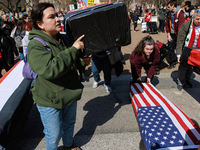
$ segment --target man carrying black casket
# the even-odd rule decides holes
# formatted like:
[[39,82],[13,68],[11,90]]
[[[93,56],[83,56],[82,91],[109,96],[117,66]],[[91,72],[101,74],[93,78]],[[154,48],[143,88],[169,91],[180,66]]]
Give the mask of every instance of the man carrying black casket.
[[[193,69],[188,65],[189,66],[184,66],[181,64],[180,57],[185,46],[186,47],[192,47],[192,49],[199,48],[200,48],[200,9],[197,9],[193,16],[189,21],[184,23],[181,27],[178,34],[176,50],[177,55],[177,59],[178,63],[180,63],[178,71],[178,84],[177,88],[181,91],[185,85],[185,87],[187,87],[191,88],[192,86],[192,85],[189,81],[191,76],[193,72]],[[181,59],[182,61],[182,56]]]

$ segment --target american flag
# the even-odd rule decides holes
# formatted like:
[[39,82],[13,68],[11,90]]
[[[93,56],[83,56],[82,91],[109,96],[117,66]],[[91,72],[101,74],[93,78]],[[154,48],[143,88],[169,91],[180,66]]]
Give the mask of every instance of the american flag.
[[133,83],[130,88],[130,96],[133,107],[135,111],[140,128],[142,138],[147,149],[148,150],[153,150],[157,149],[161,150],[178,149],[186,149],[197,148],[199,147],[198,142],[200,139],[200,128],[193,123],[191,119],[184,114],[181,110],[165,97],[150,83]]

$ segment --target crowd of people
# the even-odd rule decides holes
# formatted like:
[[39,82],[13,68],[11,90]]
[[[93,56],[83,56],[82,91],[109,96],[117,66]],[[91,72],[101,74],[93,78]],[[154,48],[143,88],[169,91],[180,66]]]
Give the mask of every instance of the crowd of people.
[[[166,59],[169,65],[167,69],[175,68],[177,63],[179,63],[178,76],[178,84],[177,89],[181,90],[185,87],[193,87],[189,80],[193,71],[191,66],[184,67],[181,63],[181,57],[182,51],[185,47],[200,48],[198,44],[200,31],[200,4],[195,6],[191,5],[191,1],[186,1],[182,7],[178,6],[176,0],[170,0],[166,6],[162,7],[158,14],[159,24],[159,32],[167,32],[167,38],[168,44]],[[148,82],[153,76],[149,74],[148,70],[154,68],[153,74],[158,68],[154,67],[158,65],[159,61],[155,64],[156,59],[150,60],[155,54],[157,50],[154,48],[155,50],[152,49],[151,57],[148,56],[146,52],[146,45],[155,45],[153,44],[146,44],[145,39],[142,40],[144,44],[140,51],[137,46],[130,57],[131,66],[132,74],[133,81],[140,81],[141,75],[141,67],[143,66],[147,73],[147,79],[149,78]],[[151,19],[152,14],[150,8],[145,15],[143,21],[147,23],[147,33],[149,30],[149,23]],[[134,17],[130,17],[133,21],[134,29],[135,30],[135,21]],[[189,46],[188,42],[191,41]],[[138,45],[142,45],[140,42]],[[147,38],[149,37],[144,37]]]
[[[23,60],[25,55],[27,46],[29,41],[28,40],[28,33],[31,31],[32,27],[32,23],[28,14],[24,14],[19,17],[18,13],[14,14],[16,15],[4,14],[0,17],[0,37],[1,41],[0,46],[1,49],[0,54],[0,77],[2,77],[1,71],[4,69],[7,71],[14,65],[14,60]],[[61,22],[61,26],[62,30],[61,32],[63,32],[64,26],[64,22],[63,24],[64,18],[64,13],[61,11],[59,11],[59,18]]]
[[[92,70],[94,79],[93,88],[97,88],[100,81],[101,80],[99,74],[102,69],[104,73],[104,84],[105,88],[108,93],[112,92],[111,86],[111,65],[108,57],[107,52],[98,53],[86,58],[82,59],[78,57],[78,53],[84,49],[84,43],[81,41],[85,35],[81,36],[70,46],[59,32],[63,32],[63,13],[59,12],[59,17],[53,5],[49,3],[39,3],[33,7],[30,17],[25,13],[21,19],[17,19],[13,16],[3,15],[0,30],[1,45],[0,60],[0,71],[4,68],[7,72],[14,64],[14,55],[19,59],[23,60],[26,55],[31,69],[38,74],[31,89],[32,95],[38,109],[43,124],[47,150],[52,150],[56,149],[62,137],[65,150],[78,150],[79,148],[72,143],[76,115],[77,101],[81,99],[83,87],[77,73],[77,63],[81,64],[82,68],[92,63]],[[177,88],[181,90],[185,87],[193,87],[189,80],[193,71],[191,66],[181,66],[181,55],[184,47],[200,48],[200,5],[196,8],[192,8],[191,3],[185,2],[184,8],[180,8],[177,4],[175,0],[171,0],[159,11],[159,31],[167,33],[168,47],[168,54],[166,58],[169,64],[168,69],[174,68],[178,62],[180,63],[178,71],[178,84]],[[141,77],[141,70],[143,66],[147,74],[145,82],[151,83],[160,61],[160,55],[159,50],[155,45],[154,39],[148,35],[139,42],[130,56],[132,82],[142,82]],[[130,17],[134,24],[134,30],[136,32],[137,22],[141,13],[141,8],[137,8],[136,11],[130,13]],[[148,24],[151,19],[152,11],[148,10],[145,15],[144,20]],[[34,38],[39,38],[48,43],[49,52],[42,43]],[[15,44],[16,50],[13,52],[11,41]]]

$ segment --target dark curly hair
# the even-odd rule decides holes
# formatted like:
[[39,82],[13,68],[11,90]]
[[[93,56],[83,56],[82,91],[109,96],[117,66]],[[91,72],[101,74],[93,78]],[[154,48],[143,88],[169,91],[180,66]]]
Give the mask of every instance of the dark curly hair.
[[38,26],[37,24],[38,20],[40,22],[42,22],[43,16],[43,11],[47,8],[51,7],[54,8],[54,5],[50,3],[40,3],[36,5],[32,8],[31,15],[32,24],[34,28],[41,30]]
[[171,0],[167,3],[167,7],[168,5],[173,6],[174,4],[174,7],[177,7],[177,1],[175,0]]
[[135,53],[139,53],[138,52],[142,54],[142,52],[144,49],[146,45],[155,45],[155,42],[152,37],[148,35],[148,36],[145,37],[139,42],[134,51]]

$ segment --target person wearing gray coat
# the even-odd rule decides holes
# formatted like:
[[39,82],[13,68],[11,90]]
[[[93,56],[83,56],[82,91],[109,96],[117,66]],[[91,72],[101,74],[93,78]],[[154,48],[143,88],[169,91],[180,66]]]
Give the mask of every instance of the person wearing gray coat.
[[176,48],[177,60],[180,65],[179,64],[178,73],[178,84],[177,88],[180,92],[183,88],[183,87],[187,87],[192,88],[192,85],[189,80],[193,72],[193,71],[192,67],[188,65],[187,67],[182,65],[181,62],[181,55],[184,48],[185,47],[191,47],[192,49],[199,48],[200,48],[200,9],[198,9],[194,14],[194,16],[188,21],[183,24],[182,25],[179,31],[177,39],[177,44]]

